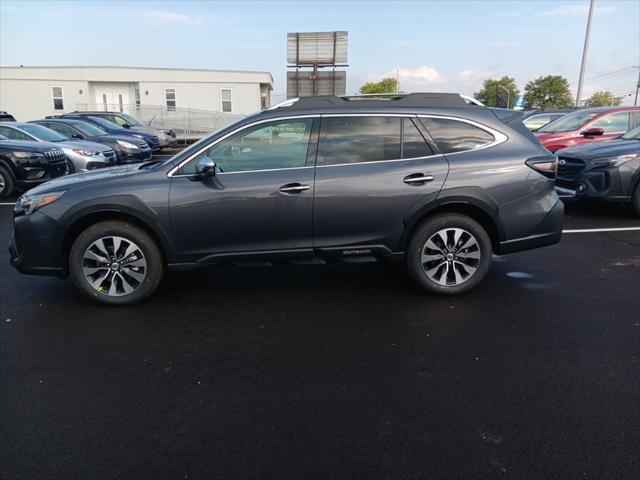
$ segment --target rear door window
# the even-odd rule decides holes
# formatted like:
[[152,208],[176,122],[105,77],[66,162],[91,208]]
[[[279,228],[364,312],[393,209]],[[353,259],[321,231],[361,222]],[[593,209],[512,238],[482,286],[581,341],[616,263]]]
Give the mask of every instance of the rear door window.
[[477,149],[492,143],[495,139],[493,135],[483,129],[461,121],[450,119],[430,117],[420,117],[420,120],[431,136],[442,153],[446,154]]
[[12,128],[4,127],[0,127],[0,135],[2,135],[8,139],[13,140],[24,140],[29,141],[34,140],[24,133],[19,131]]
[[428,144],[418,129],[414,124],[412,119],[408,118],[403,118],[403,143],[402,158],[406,159],[423,157],[433,155],[433,152]]
[[615,113],[612,113],[601,118],[592,123],[589,128],[602,128],[605,134],[624,133],[629,130],[629,112],[619,112]]
[[57,123],[48,123],[43,125],[67,137],[71,138],[75,132],[73,129],[66,125]]
[[345,117],[326,117],[326,135],[324,145],[324,156],[319,156],[317,165],[331,165],[381,161],[399,159],[401,158],[401,117],[369,116],[347,116]]

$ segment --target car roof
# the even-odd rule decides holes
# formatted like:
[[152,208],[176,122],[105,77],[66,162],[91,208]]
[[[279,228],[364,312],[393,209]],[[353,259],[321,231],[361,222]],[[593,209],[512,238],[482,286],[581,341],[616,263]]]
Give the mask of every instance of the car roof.
[[81,120],[69,118],[44,118],[46,119],[35,120],[28,123],[37,123],[41,122],[54,123],[65,123],[73,125],[74,124],[82,123],[86,124],[88,122]]
[[625,107],[619,106],[621,107],[597,107],[583,108],[575,111],[577,112],[594,113],[598,114],[615,112],[632,111],[640,111],[640,107],[629,106]]
[[453,93],[438,93],[425,92],[421,93],[401,94],[387,94],[390,98],[385,99],[362,96],[341,97],[330,95],[294,98],[283,102],[266,111],[280,111],[287,112],[303,110],[337,110],[374,109],[417,108],[484,108],[477,105],[469,104],[461,95]]
[[99,115],[102,114],[119,115],[123,115],[126,113],[122,112],[102,111],[72,111],[74,112],[70,112],[66,115],[77,114]]

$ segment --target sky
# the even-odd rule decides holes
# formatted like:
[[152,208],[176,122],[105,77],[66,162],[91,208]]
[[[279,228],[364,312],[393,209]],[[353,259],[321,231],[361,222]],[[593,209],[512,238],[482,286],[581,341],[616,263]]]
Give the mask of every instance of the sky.
[[[514,77],[522,90],[529,80],[542,75],[563,75],[568,79],[575,94],[579,73],[589,1],[343,1],[238,1],[233,2],[195,1],[62,1],[0,0],[0,65],[102,65],[255,70],[270,71],[274,79],[274,101],[284,99],[286,87],[286,32],[348,30],[347,94],[355,94],[363,83],[398,74],[403,91],[444,91],[471,94],[480,88],[483,79],[508,75]],[[596,0],[583,98],[599,90],[609,90],[620,96],[634,92],[640,64],[640,0]],[[626,96],[623,104],[631,104],[634,96]]]

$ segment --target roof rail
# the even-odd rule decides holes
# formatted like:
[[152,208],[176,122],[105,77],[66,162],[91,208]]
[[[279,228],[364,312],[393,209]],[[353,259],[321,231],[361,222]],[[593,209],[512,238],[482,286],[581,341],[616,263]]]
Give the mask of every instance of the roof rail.
[[305,109],[333,107],[345,108],[352,107],[415,107],[422,108],[426,107],[441,108],[458,108],[484,106],[481,102],[471,97],[454,93],[427,93],[392,93],[337,96],[328,95],[324,96],[314,96],[289,99],[270,108],[272,110],[283,108],[292,109]]

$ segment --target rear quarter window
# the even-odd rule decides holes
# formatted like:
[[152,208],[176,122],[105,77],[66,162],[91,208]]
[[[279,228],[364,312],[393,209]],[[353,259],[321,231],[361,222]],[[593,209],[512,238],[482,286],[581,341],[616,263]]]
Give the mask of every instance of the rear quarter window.
[[420,117],[420,120],[431,136],[440,150],[443,154],[467,151],[477,149],[493,143],[495,138],[492,134],[480,128],[462,121],[442,118],[426,117]]

